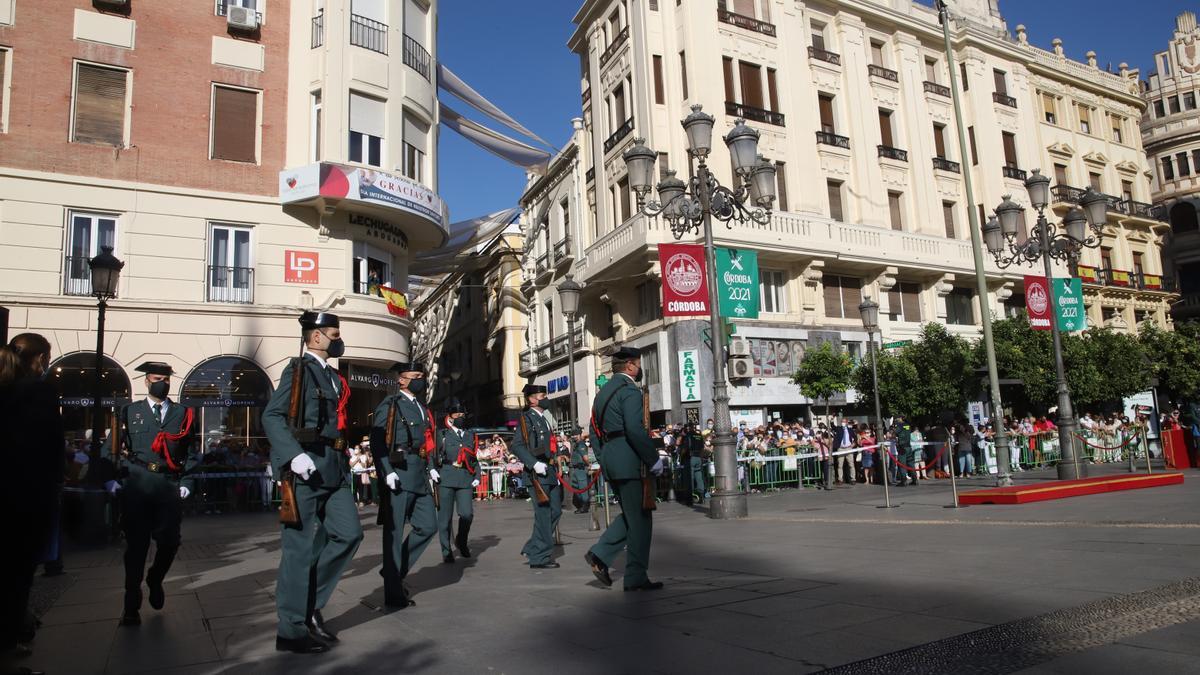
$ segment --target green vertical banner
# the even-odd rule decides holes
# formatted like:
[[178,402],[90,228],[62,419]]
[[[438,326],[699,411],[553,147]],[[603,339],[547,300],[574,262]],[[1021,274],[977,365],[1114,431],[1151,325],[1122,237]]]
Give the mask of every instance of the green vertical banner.
[[756,251],[739,249],[717,248],[715,252],[720,316],[731,319],[758,318],[759,306],[759,277]]
[[1085,308],[1083,300],[1081,278],[1053,278],[1054,290],[1053,296],[1059,329],[1063,331],[1081,331],[1087,328]]

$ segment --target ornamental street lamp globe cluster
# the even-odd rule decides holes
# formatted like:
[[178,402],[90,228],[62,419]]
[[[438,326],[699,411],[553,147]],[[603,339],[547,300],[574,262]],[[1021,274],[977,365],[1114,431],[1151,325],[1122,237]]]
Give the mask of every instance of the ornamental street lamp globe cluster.
[[[709,516],[718,519],[746,517],[748,501],[737,480],[736,456],[730,418],[728,386],[725,370],[725,335],[718,312],[715,253],[712,219],[716,218],[731,228],[735,222],[769,223],[776,196],[776,170],[774,164],[758,153],[759,132],[738,119],[723,139],[731,155],[736,186],[732,188],[721,185],[709,170],[706,160],[711,151],[714,117],[703,112],[701,105],[692,105],[692,111],[681,123],[687,139],[691,179],[685,182],[669,169],[655,187],[651,183],[657,154],[640,137],[622,154],[628,170],[630,188],[635,192],[639,212],[650,217],[662,216],[670,227],[674,238],[680,239],[686,234],[703,233],[708,272],[710,331],[712,337],[714,445],[715,465],[714,494],[710,501]],[[658,198],[647,199],[653,188]]]
[[575,323],[583,286],[574,280],[572,274],[567,274],[564,280],[558,284],[557,290],[562,314],[566,317],[568,324],[567,350],[568,354],[569,406],[570,412],[571,432],[573,434],[579,418],[576,399],[574,362],[575,350]]
[[[120,276],[124,263],[112,255],[113,247],[103,246],[100,254],[87,261],[90,269],[91,295],[98,300],[97,338],[94,367],[92,414],[92,437],[90,447],[90,460],[94,462],[99,460],[103,437],[104,424],[102,423],[103,397],[103,371],[104,336],[107,301],[116,296]],[[101,471],[92,471],[88,474],[98,479],[101,475]]]

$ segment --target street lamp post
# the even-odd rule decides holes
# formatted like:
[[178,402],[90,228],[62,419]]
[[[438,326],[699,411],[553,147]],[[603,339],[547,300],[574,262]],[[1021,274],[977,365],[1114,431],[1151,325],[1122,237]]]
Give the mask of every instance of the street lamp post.
[[[92,424],[92,437],[90,447],[90,460],[94,467],[99,460],[103,437],[104,426],[102,422],[104,337],[107,301],[115,297],[122,268],[124,263],[112,255],[112,247],[104,246],[98,255],[89,260],[91,287],[91,293],[98,301],[97,335],[94,368]],[[99,477],[101,472],[90,472]]]
[[1053,282],[1052,259],[1063,260],[1073,269],[1083,248],[1098,248],[1107,216],[1107,199],[1089,187],[1080,199],[1082,211],[1073,207],[1065,216],[1063,222],[1066,233],[1053,232],[1044,212],[1050,201],[1049,178],[1034,170],[1025,183],[1031,204],[1038,213],[1037,230],[1023,243],[1017,243],[1016,239],[1022,207],[1005,195],[1001,204],[995,209],[996,215],[982,228],[988,249],[999,267],[1004,268],[1016,263],[1035,263],[1040,259],[1044,266],[1049,302],[1053,315],[1050,319],[1057,380],[1059,441],[1061,457],[1057,469],[1059,479],[1066,480],[1087,477],[1086,465],[1080,462],[1073,442],[1077,425],[1065,372],[1060,328],[1058,324]]
[[573,279],[573,275],[567,274],[564,280],[557,287],[561,311],[568,321],[568,339],[567,343],[568,355],[569,407],[572,434],[576,426],[580,427],[576,394],[574,364],[574,356],[575,322],[578,310],[581,292],[583,287]]
[[651,190],[651,178],[657,153],[645,146],[643,139],[635,139],[634,145],[622,155],[628,169],[630,186],[636,193],[639,212],[651,217],[662,215],[670,226],[676,240],[689,233],[703,232],[708,272],[710,328],[713,363],[713,384],[715,476],[714,491],[709,507],[709,517],[716,519],[742,518],[748,515],[747,497],[738,484],[736,454],[730,419],[728,384],[725,369],[725,335],[719,315],[713,224],[713,217],[731,227],[733,222],[769,223],[776,190],[774,165],[757,153],[759,133],[739,119],[724,138],[732,159],[737,187],[733,189],[721,185],[709,170],[706,159],[710,152],[714,118],[703,112],[701,105],[693,105],[691,113],[681,123],[687,135],[689,163],[694,163],[693,177],[687,184],[669,170],[656,187],[658,198],[645,201]]
[[875,346],[875,334],[879,332],[878,318],[879,304],[870,298],[865,298],[859,307],[860,315],[869,339],[869,354],[871,361],[874,398],[874,406],[876,425],[876,449],[880,457],[885,497],[885,508],[891,508],[890,496],[888,462],[888,455],[885,443],[880,401],[878,388],[877,357],[878,352]]

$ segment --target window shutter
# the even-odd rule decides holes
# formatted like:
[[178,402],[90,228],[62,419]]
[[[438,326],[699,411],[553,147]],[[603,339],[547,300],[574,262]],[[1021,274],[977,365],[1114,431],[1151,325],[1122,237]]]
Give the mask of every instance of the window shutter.
[[739,60],[739,74],[741,85],[742,103],[760,109],[764,109],[763,90],[760,66]]
[[106,144],[120,147],[124,145],[124,129],[125,123],[127,71],[84,64],[78,64],[75,98],[74,141],[81,142]]
[[887,291],[889,307],[889,314],[893,316],[901,316],[903,312],[902,301],[903,301],[902,284],[898,283],[892,289]]
[[842,278],[837,276],[825,275],[823,278],[823,291],[826,315],[832,318],[843,318],[841,294],[841,284]]
[[851,319],[861,319],[859,305],[862,303],[861,280],[848,278],[843,278],[843,292],[844,318]]
[[214,87],[213,141],[212,158],[252,163],[256,161],[257,92],[221,87]]
[[724,84],[724,88],[726,101],[731,102],[735,102],[733,83],[733,62],[731,58],[727,57],[723,57],[722,61]]
[[830,133],[834,133],[833,98],[830,96],[819,96],[819,108],[820,122],[823,131]]
[[661,104],[665,103],[665,97],[663,75],[663,64],[661,55],[653,55],[652,59],[653,65],[654,90],[655,94],[655,104]]
[[898,284],[901,288],[901,299],[903,306],[904,315],[906,321],[915,322],[921,321],[921,316],[919,298],[919,285],[911,283]]

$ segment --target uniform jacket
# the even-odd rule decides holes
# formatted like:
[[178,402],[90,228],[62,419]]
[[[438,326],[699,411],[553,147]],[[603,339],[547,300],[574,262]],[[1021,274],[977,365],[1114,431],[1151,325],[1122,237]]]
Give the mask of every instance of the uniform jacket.
[[[129,456],[119,456],[117,469],[120,475],[128,477],[126,487],[150,490],[163,488],[169,480],[179,477],[179,485],[195,491],[195,480],[192,475],[201,461],[196,442],[199,425],[198,415],[194,413],[191,433],[178,441],[168,441],[168,452],[175,464],[182,468],[182,473],[151,472],[145,464],[165,465],[167,460],[152,449],[152,445],[159,432],[179,433],[184,425],[188,408],[174,401],[169,401],[161,424],[156,420],[150,402],[143,398],[126,406],[119,411],[122,446]],[[101,454],[105,457],[111,456],[111,439],[105,441]]]
[[[270,455],[273,475],[278,479],[289,466],[291,461],[302,452],[306,452],[316,465],[317,473],[307,481],[310,485],[336,489],[349,482],[350,472],[346,452],[336,450],[333,445],[340,436],[337,426],[337,406],[339,395],[333,384],[334,372],[324,368],[312,357],[305,356],[301,359],[292,359],[282,373],[279,383],[262,415],[262,425],[271,445]],[[292,387],[292,373],[299,360],[304,368],[300,427],[306,429],[316,429],[317,441],[303,446],[297,441],[288,425],[288,418]]]
[[452,488],[470,488],[472,482],[480,478],[480,468],[478,458],[468,453],[464,467],[455,467],[454,463],[459,456],[460,450],[465,448],[471,452],[475,451],[476,438],[473,431],[464,429],[455,429],[444,427],[439,431],[438,449],[441,465],[438,469],[441,485]]
[[640,478],[642,466],[651,467],[658,461],[658,453],[650,436],[643,424],[643,393],[628,376],[619,373],[607,382],[598,394],[593,406],[593,418],[603,433],[623,432],[623,436],[605,441],[600,439],[599,459],[606,478],[610,480],[624,480]]
[[[540,461],[548,465],[547,474],[543,476],[536,476],[543,485],[552,486],[557,485],[556,468],[551,451],[551,438],[554,432],[544,414],[535,409],[527,408],[522,413],[513,437],[512,450],[524,465],[527,471],[532,472],[536,463]],[[523,437],[523,429],[527,432],[528,438]]]
[[569,459],[570,477],[571,486],[576,489],[581,489],[588,484],[588,469],[590,465],[588,456],[589,450],[588,444],[581,440],[574,443]]
[[[427,430],[436,436],[436,429],[431,426],[430,412],[426,406],[402,393],[387,396],[374,412],[371,439],[371,447],[380,476],[384,477],[394,472],[400,477],[400,489],[418,494],[429,494],[427,471],[433,458],[423,459],[419,453],[425,441]],[[397,407],[393,432],[393,449],[386,448],[386,426],[389,409],[393,406]],[[404,462],[399,466],[394,465],[389,457],[389,449],[404,452]]]
[[912,429],[910,425],[906,423],[901,423],[896,426],[895,433],[897,447],[901,450],[908,452],[912,451]]

